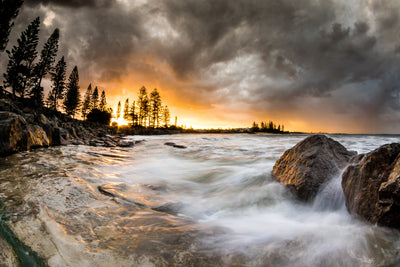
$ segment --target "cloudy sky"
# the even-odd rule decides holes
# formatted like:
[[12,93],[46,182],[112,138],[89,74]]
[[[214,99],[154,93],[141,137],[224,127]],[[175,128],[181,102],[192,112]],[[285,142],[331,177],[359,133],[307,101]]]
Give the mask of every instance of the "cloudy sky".
[[[400,1],[396,0],[229,0],[26,0],[10,38],[9,48],[26,25],[38,15],[42,22],[40,37],[44,41],[57,26],[61,32],[61,48],[59,54],[66,56],[69,69],[76,65],[79,69],[82,94],[90,82],[105,90],[110,103],[115,105],[118,100],[133,99],[142,85],[149,89],[157,88],[166,104],[170,107],[173,116],[178,115],[178,124],[197,127],[229,127],[250,126],[253,120],[273,120],[284,125],[287,130],[361,133],[400,133]],[[2,54],[1,65],[5,65],[7,60]]]

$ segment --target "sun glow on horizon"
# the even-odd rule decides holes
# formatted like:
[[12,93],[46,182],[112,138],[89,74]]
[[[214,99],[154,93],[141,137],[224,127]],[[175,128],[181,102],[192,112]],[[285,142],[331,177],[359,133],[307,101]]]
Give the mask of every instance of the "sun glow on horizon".
[[122,115],[118,118],[119,119],[115,118],[116,116],[116,114],[114,114],[115,116],[113,116],[112,120],[111,118],[111,122],[110,125],[114,125],[112,124],[117,123],[118,126],[125,126],[129,125],[130,122],[124,119]]

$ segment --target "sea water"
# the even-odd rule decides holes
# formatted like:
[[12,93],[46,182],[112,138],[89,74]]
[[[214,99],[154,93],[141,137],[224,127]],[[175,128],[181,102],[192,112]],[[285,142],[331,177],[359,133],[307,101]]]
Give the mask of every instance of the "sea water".
[[[130,148],[113,148],[78,146],[57,147],[16,154],[0,160],[0,198],[8,208],[11,219],[10,223],[21,239],[48,260],[50,266],[396,266],[399,262],[400,234],[396,231],[370,224],[347,213],[339,174],[322,187],[312,204],[297,201],[285,187],[274,180],[271,174],[274,163],[285,151],[304,139],[307,135],[261,135],[240,134],[206,135],[195,134],[190,135],[148,136],[130,136],[125,139],[141,142]],[[350,150],[365,153],[387,143],[400,142],[400,136],[330,135]],[[165,145],[167,141],[187,147],[179,148]]]

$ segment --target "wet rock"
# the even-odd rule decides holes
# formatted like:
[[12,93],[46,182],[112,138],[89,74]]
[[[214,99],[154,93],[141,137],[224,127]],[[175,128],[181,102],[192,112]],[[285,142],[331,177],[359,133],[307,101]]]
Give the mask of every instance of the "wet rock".
[[342,186],[345,196],[346,202],[346,206],[350,213],[358,215],[372,223],[384,226],[400,229],[400,144],[395,143],[385,145],[367,154],[358,157],[353,160],[353,164],[346,169],[342,176]]
[[84,145],[84,142],[80,140],[74,140],[70,143],[73,145]]
[[104,142],[104,146],[107,147],[115,147],[116,145],[116,143],[112,141],[109,140],[105,140]]
[[38,121],[41,125],[45,125],[48,124],[48,121],[45,115],[41,114],[38,116]]
[[164,144],[164,145],[171,146],[177,148],[183,149],[187,148],[186,146],[182,145],[175,144],[174,142],[167,142],[165,143]]
[[122,204],[126,204],[141,208],[149,208],[148,206],[142,203],[136,201],[136,200],[125,197],[123,192],[124,192],[128,189],[127,185],[123,183],[118,183],[120,184],[107,184],[101,185],[97,187],[100,193],[107,196],[112,197],[113,200],[117,203]]
[[1,239],[0,240],[0,266],[19,266],[18,260],[12,248],[5,240]]
[[27,127],[25,119],[21,116],[14,113],[2,111],[0,114],[0,156],[5,156],[11,154],[15,152],[23,151],[27,150],[27,138],[25,132],[24,134],[24,130]]
[[152,210],[160,212],[163,212],[168,213],[174,215],[178,215],[178,214],[182,209],[184,204],[180,203],[169,202],[167,203],[157,207],[152,208]]
[[44,147],[48,147],[50,143],[46,133],[40,126],[36,125],[27,125],[27,131],[26,129],[27,137],[27,150],[31,149],[32,148]]
[[104,146],[104,142],[98,139],[92,139],[94,140],[90,140],[89,143],[90,146],[97,146],[95,147],[100,146]]
[[134,142],[130,141],[128,141],[120,140],[119,142],[118,140],[117,146],[122,147],[132,147],[134,146]]
[[146,184],[144,185],[145,187],[150,189],[154,191],[165,191],[169,188],[168,187],[166,183],[158,183],[154,184]]
[[43,126],[42,127],[46,133],[49,140],[49,145],[52,146],[56,146],[61,145],[61,132],[60,128],[54,126],[50,124],[47,124]]
[[318,191],[321,185],[330,180],[333,176],[338,175],[343,168],[347,165],[350,160],[355,154],[355,152],[349,152],[346,148],[336,141],[323,135],[313,135],[296,144],[293,148],[287,150],[275,164],[273,168],[273,174],[276,179],[290,188],[300,200],[305,201],[313,199]]
[[60,128],[60,136],[65,140],[70,139],[70,137],[69,133],[66,129],[62,128]]

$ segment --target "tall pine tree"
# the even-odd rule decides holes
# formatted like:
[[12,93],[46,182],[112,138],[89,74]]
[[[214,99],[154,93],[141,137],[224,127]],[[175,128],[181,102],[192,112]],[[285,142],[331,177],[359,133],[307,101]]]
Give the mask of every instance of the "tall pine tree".
[[7,46],[8,40],[9,35],[14,24],[12,20],[16,18],[19,12],[19,10],[23,2],[22,0],[1,0],[0,3],[0,52],[3,52]]
[[35,106],[42,106],[43,102],[43,88],[41,85],[42,80],[52,68],[58,49],[59,33],[59,29],[55,29],[45,44],[41,53],[39,62],[35,65],[34,69],[33,86],[30,93],[32,99]]
[[117,110],[116,114],[117,118],[116,117],[117,121],[120,117],[121,113],[121,102],[119,101],[117,106]]
[[124,120],[129,121],[130,119],[129,104],[129,98],[127,98],[125,102],[124,108],[124,112],[123,115]]
[[91,97],[91,106],[92,104],[91,108],[94,109],[98,109],[99,99],[99,95],[97,86],[96,86]]
[[54,110],[57,110],[57,106],[58,100],[59,100],[63,99],[64,95],[65,88],[66,70],[66,63],[64,59],[64,57],[62,57],[57,63],[54,69],[50,74],[52,83],[52,90],[51,92],[53,96],[51,99],[54,103],[53,104]]
[[151,92],[150,96],[149,111],[149,123],[151,127],[157,127],[159,126],[159,122],[161,107],[161,98],[159,93],[158,93],[157,89],[155,89]]
[[163,115],[164,127],[168,128],[169,127],[170,119],[170,112],[168,106],[165,106],[163,110]]
[[139,109],[138,118],[138,124],[141,126],[146,126],[147,116],[148,116],[149,104],[146,88],[143,85],[139,91],[137,104],[138,104]]
[[67,86],[67,90],[64,101],[64,107],[65,111],[68,115],[73,117],[75,115],[80,104],[79,85],[78,86],[79,81],[79,77],[78,70],[77,66],[75,66],[71,73],[69,77]]
[[17,92],[21,98],[24,98],[27,88],[32,79],[33,75],[33,63],[37,55],[36,46],[37,48],[40,20],[38,16],[27,28],[26,30],[22,32],[20,37],[17,41],[17,45],[13,47],[11,51],[6,50],[9,56],[9,60],[7,68],[7,71],[4,75],[5,80],[4,83],[5,87],[11,87],[14,97]]
[[87,115],[88,114],[89,114],[92,109],[92,104],[91,100],[92,94],[92,87],[90,83],[87,89],[85,94],[84,99],[82,106],[82,116],[84,120],[86,119]]
[[99,106],[99,110],[102,111],[106,111],[107,107],[107,103],[104,89],[101,94]]

